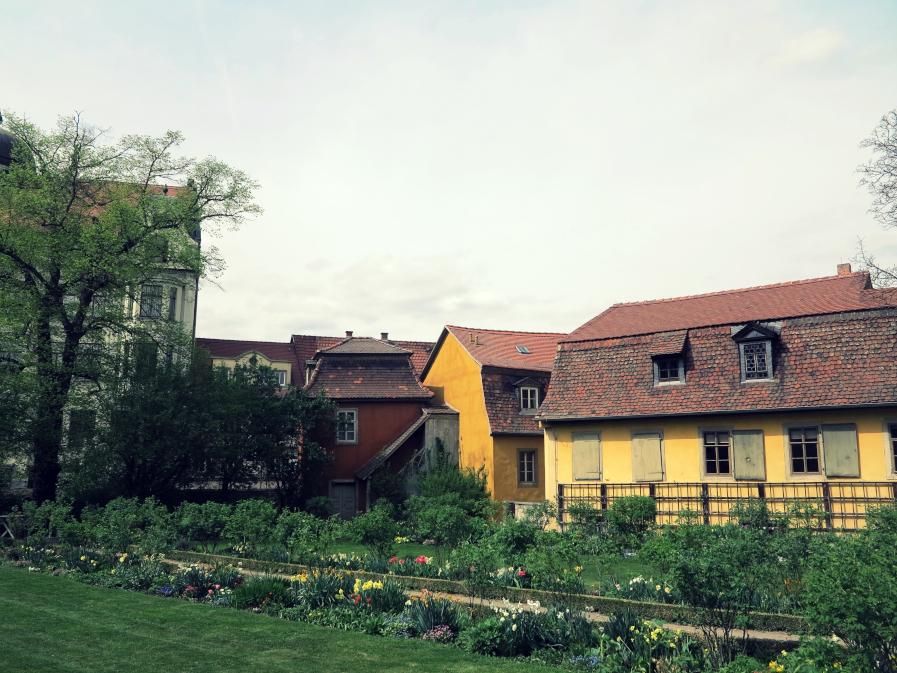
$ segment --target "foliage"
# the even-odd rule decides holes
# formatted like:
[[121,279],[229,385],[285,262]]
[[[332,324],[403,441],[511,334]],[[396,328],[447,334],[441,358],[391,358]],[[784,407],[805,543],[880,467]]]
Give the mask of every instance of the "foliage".
[[291,595],[287,583],[279,578],[264,576],[250,576],[242,585],[236,588],[230,598],[230,605],[239,609],[253,608],[277,610],[290,605]]
[[290,563],[295,559],[310,565],[317,565],[319,560],[330,553],[332,547],[342,531],[343,525],[338,516],[334,515],[327,519],[321,519],[307,512],[284,510],[277,520],[272,539],[288,550]]
[[607,513],[606,517],[612,528],[624,536],[629,544],[639,544],[647,531],[654,525],[656,517],[656,502],[648,496],[630,495],[615,499]]
[[[190,335],[174,320],[133,320],[132,308],[147,278],[181,285],[193,277],[213,272],[222,265],[213,245],[202,248],[195,243],[199,228],[236,227],[262,210],[251,202],[257,184],[242,173],[212,158],[200,161],[172,156],[184,138],[174,131],[157,138],[132,135],[110,143],[103,132],[83,123],[79,116],[60,118],[56,129],[48,132],[11,113],[5,123],[20,141],[11,169],[0,174],[0,210],[3,222],[0,238],[0,340],[16,342],[15,363],[29,412],[17,422],[21,434],[29,444],[35,499],[39,502],[55,498],[67,408],[83,408],[91,391],[115,378],[104,347],[111,334],[123,340],[168,345],[187,344]],[[174,182],[185,185],[165,199],[159,184]]]
[[[451,462],[447,454],[439,452],[432,467],[418,475],[415,484],[420,498],[424,500],[443,501],[459,508],[469,517],[491,518],[498,514],[498,504],[493,501],[487,485],[487,475],[483,466],[476,470],[472,468],[461,468]],[[443,499],[452,496],[447,500]]]
[[432,594],[426,590],[422,590],[420,597],[412,597],[409,602],[407,612],[412,626],[421,635],[432,631],[439,626],[446,626],[454,632],[458,632],[459,614],[457,601],[450,598]]
[[466,541],[451,552],[449,565],[453,571],[453,575],[464,583],[468,595],[474,598],[483,596],[487,587],[492,585],[492,573],[500,563],[500,559],[496,553],[487,546],[477,545]]
[[[708,645],[714,665],[721,666],[727,663],[743,648],[747,638],[747,619],[758,593],[766,578],[767,557],[758,532],[732,524],[724,526],[711,526],[683,524],[675,528],[667,527],[662,534],[649,541],[642,550],[642,556],[666,570],[670,582],[685,603],[695,608],[699,627]],[[737,628],[742,630],[740,647],[735,632]]]
[[873,519],[873,527],[859,534],[832,537],[824,554],[806,575],[803,604],[805,617],[815,632],[822,634],[834,634],[843,640],[850,653],[862,661],[867,669],[891,673],[897,669],[897,577],[894,572],[893,551],[897,542],[897,536],[890,532],[888,524],[893,520],[893,514],[879,511]]
[[315,517],[323,519],[331,516],[333,509],[333,504],[331,499],[327,496],[315,496],[307,500],[304,507],[304,510]]
[[247,548],[254,549],[264,540],[268,538],[276,517],[277,513],[273,505],[266,500],[253,499],[240,501],[228,518],[224,531],[224,535],[230,538],[237,539]]
[[210,501],[202,504],[183,502],[174,514],[179,535],[198,543],[202,551],[209,553],[215,553],[223,538],[227,522],[234,509],[229,505]]
[[383,558],[391,556],[395,540],[399,533],[399,526],[391,516],[390,507],[381,504],[376,506],[366,513],[357,516],[345,524],[345,529],[352,539],[367,549],[374,557]]
[[540,543],[526,554],[524,566],[527,572],[532,575],[532,588],[553,592],[562,596],[585,593],[585,587],[581,577],[583,569],[581,559],[576,549],[564,535],[552,535],[550,531],[540,535]]
[[595,507],[591,502],[585,501],[581,502],[573,502],[567,507],[567,512],[570,518],[570,524],[568,528],[572,531],[586,535],[594,535],[598,533],[600,524],[604,521],[605,512]]
[[244,580],[240,570],[231,566],[217,564],[213,566],[205,565],[194,565],[186,567],[180,567],[171,577],[171,588],[175,594],[180,595],[189,589],[195,596],[205,596],[219,588],[235,589],[242,585]]
[[526,554],[536,543],[538,528],[529,523],[507,516],[500,523],[492,528],[488,537],[482,543],[492,548],[503,562],[513,565],[522,565]]
[[372,502],[376,502],[382,499],[388,502],[395,508],[400,508],[403,504],[407,497],[407,492],[405,483],[401,476],[393,473],[389,471],[389,463],[387,462],[378,469],[370,478],[370,497]]
[[556,500],[546,500],[527,507],[524,513],[523,521],[532,525],[542,530],[546,529],[552,521],[557,519],[558,511]]

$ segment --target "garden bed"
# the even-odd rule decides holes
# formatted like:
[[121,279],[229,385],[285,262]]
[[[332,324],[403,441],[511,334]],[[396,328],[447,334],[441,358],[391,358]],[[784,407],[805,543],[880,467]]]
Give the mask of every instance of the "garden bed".
[[[694,609],[685,605],[655,603],[589,595],[571,594],[560,595],[550,592],[512,587],[486,586],[477,590],[479,597],[500,599],[506,598],[515,603],[534,601],[546,604],[560,600],[572,606],[604,614],[614,614],[628,609],[644,618],[685,624],[697,622]],[[167,555],[168,559],[190,563],[234,565],[249,570],[297,575],[314,570],[304,565],[274,562],[212,554],[171,550]],[[393,580],[410,589],[453,594],[469,595],[468,587],[463,582],[402,575],[352,571],[355,575],[376,581]],[[806,631],[806,623],[799,616],[753,612],[751,616],[750,628],[764,631],[783,631],[791,633]]]

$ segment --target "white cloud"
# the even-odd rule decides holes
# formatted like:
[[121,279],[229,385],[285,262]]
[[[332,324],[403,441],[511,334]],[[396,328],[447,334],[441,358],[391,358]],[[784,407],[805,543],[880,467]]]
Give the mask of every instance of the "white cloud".
[[761,60],[761,66],[771,68],[783,68],[791,66],[822,62],[828,59],[841,49],[845,42],[843,34],[837,30],[827,27],[820,27],[803,33],[796,37],[785,40],[775,53]]

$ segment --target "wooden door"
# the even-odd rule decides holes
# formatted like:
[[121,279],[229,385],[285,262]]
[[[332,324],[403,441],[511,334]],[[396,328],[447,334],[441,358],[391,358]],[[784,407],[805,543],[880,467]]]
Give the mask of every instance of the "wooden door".
[[349,520],[355,517],[356,511],[356,487],[355,483],[333,483],[331,486],[332,499],[335,512],[344,520]]

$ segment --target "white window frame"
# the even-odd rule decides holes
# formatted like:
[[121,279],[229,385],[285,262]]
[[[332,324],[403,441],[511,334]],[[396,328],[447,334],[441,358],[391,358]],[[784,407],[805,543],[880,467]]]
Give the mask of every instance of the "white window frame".
[[[165,297],[164,288],[163,284],[152,283],[148,283],[141,286],[141,293],[138,308],[138,316],[142,319],[161,319],[163,315],[163,301]],[[158,293],[148,291],[148,288],[159,288]]]
[[282,387],[287,385],[287,374],[286,370],[278,369],[273,369],[276,378],[277,384]]
[[[535,413],[539,408],[540,401],[539,398],[539,388],[530,386],[523,386],[519,388],[520,411],[523,413]],[[534,402],[534,406],[524,406],[530,402]],[[528,391],[532,393],[529,400],[527,393]]]
[[[350,422],[340,419],[343,414],[352,414],[352,431],[344,430],[341,431],[338,425],[337,430],[337,435],[336,444],[358,444],[358,412],[357,408],[338,408],[337,415],[338,424],[341,424]],[[352,439],[347,439],[351,431]],[[345,435],[341,440],[340,436],[341,434]]]
[[[702,481],[720,481],[735,482],[734,435],[734,426],[698,426],[698,439],[700,455],[700,472]],[[706,473],[706,459],[704,437],[704,432],[713,433],[728,433],[729,437],[729,454],[730,472],[725,474]]]
[[[774,370],[772,354],[772,339],[767,340],[757,340],[738,342],[740,363],[741,367],[741,382],[745,383],[764,382],[773,380],[774,376]],[[764,343],[766,350],[767,376],[763,378],[747,378],[747,364],[744,350],[746,345],[755,345]]]

